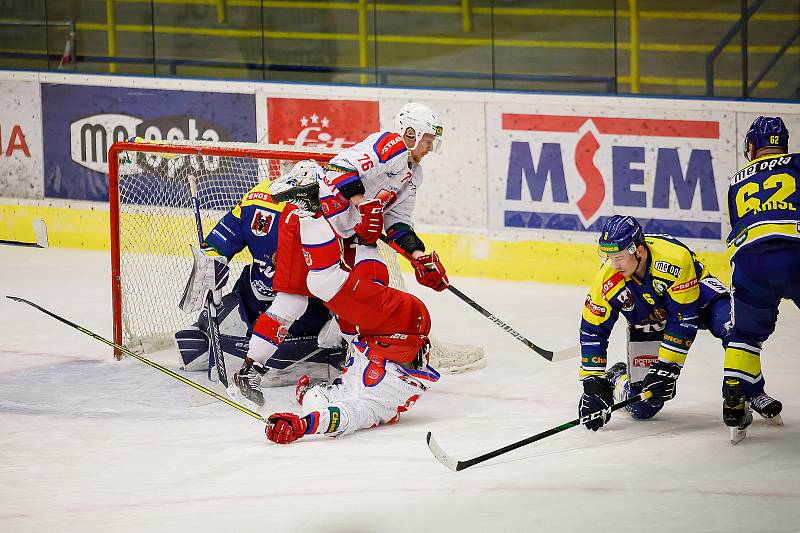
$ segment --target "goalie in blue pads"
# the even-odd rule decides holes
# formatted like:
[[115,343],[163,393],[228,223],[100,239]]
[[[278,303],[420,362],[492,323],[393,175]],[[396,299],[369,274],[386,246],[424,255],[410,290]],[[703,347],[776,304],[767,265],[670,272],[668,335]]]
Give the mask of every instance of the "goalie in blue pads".
[[[284,341],[273,356],[269,358],[265,366],[270,369],[263,381],[263,385],[280,386],[294,384],[301,375],[306,374],[312,377],[327,379],[331,373],[337,373],[344,361],[344,345],[336,324],[327,308],[318,300],[310,298],[308,308],[302,316],[292,324]],[[244,359],[248,353],[249,341],[255,321],[270,305],[271,299],[263,300],[264,296],[256,297],[250,278],[250,265],[246,265],[231,293],[224,296],[218,309],[218,320],[220,327],[220,345],[225,355]],[[215,361],[210,360],[207,317],[204,310],[193,325],[175,333],[175,339],[179,351],[181,368],[190,371],[207,370],[210,379],[214,379],[213,369]]]

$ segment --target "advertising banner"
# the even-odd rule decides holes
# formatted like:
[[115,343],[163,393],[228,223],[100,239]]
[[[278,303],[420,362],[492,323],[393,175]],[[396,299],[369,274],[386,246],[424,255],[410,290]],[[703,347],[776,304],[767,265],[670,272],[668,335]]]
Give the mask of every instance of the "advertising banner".
[[[154,140],[197,140],[255,142],[256,138],[255,101],[252,94],[216,93],[50,84],[42,84],[42,108],[45,119],[43,128],[45,164],[45,197],[103,201],[108,199],[107,157],[110,144],[136,136]],[[156,161],[163,165],[162,157]]]
[[29,81],[10,81],[0,81],[0,148],[0,197],[11,197],[31,199],[42,198],[43,192],[42,167],[41,112],[38,83]]
[[362,99],[352,99],[352,88],[330,87],[325,89],[326,96],[297,98],[288,95],[274,96],[265,92],[259,93],[260,104],[266,111],[262,116],[259,138],[265,139],[267,143],[320,148],[326,151],[338,152],[359,142],[377,130],[394,130],[394,117],[403,105],[411,101],[423,102],[438,113],[444,125],[444,141],[441,153],[427,155],[423,161],[424,177],[422,188],[418,193],[414,219],[417,224],[486,228],[485,132],[482,102],[436,99],[410,91],[403,99],[395,92],[383,98],[373,90],[374,100],[367,95]]
[[316,99],[300,98],[285,98],[267,97],[267,143],[320,148],[325,151],[338,152],[361,141],[370,134],[380,129],[378,101]]
[[668,233],[674,236],[719,241],[725,232],[727,179],[737,168],[734,112],[724,112],[647,108],[590,108],[549,106],[546,110],[507,104],[487,104],[487,147],[496,154],[488,159],[490,227],[494,229],[529,229],[597,233],[607,218],[615,214],[629,214],[639,218],[648,233]]

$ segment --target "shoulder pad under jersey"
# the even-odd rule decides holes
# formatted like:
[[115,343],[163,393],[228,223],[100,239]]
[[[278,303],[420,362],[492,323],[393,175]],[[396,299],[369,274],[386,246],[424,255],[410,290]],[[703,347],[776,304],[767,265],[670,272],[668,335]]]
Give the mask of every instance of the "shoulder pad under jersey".
[[604,280],[601,289],[601,293],[606,300],[620,289],[624,283],[625,277],[620,273],[616,271],[612,271],[611,275],[606,278],[607,274],[603,276]]
[[648,235],[646,240],[651,257],[650,272],[655,276],[674,281],[681,277],[681,273],[685,270],[694,271],[694,262],[691,251],[681,242],[669,236],[663,236]]
[[402,137],[398,134],[394,132],[385,132],[380,135],[373,145],[373,149],[380,163],[385,163],[397,156],[406,152],[408,152]]
[[268,181],[265,181],[258,184],[245,194],[241,202],[242,208],[251,205],[256,205],[270,209],[277,212],[282,212],[286,204],[283,202],[275,202],[272,198]]

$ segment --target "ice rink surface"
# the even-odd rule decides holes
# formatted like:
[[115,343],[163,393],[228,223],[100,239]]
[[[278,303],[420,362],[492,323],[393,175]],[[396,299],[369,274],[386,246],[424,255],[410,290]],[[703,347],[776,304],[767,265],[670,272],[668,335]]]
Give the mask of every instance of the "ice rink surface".
[[[721,419],[722,348],[706,331],[699,334],[678,384],[678,394],[653,421],[635,422],[619,412],[600,433],[574,428],[456,474],[434,460],[424,441],[430,429],[444,449],[459,458],[470,458],[575,418],[579,389],[576,361],[549,363],[447,292],[439,295],[410,283],[410,287],[430,306],[436,336],[446,341],[482,345],[489,361],[485,369],[461,375],[445,375],[396,425],[367,430],[342,438],[311,437],[283,447],[266,442],[261,423],[221,403],[191,407],[190,387],[133,359],[115,363],[107,346],[23,304],[0,298],[0,532],[41,531],[386,532],[640,532],[791,532],[800,531],[800,311],[784,304],[776,332],[764,346],[763,363],[768,392],[783,401],[785,427],[774,427],[757,418],[744,442],[733,447]],[[110,267],[107,253],[0,247],[0,294],[25,297],[105,337],[111,338]],[[585,288],[454,278],[455,285],[536,343],[553,349],[575,344]],[[267,414],[292,408],[293,388],[267,389]],[[610,361],[621,360],[624,353],[624,331],[619,326],[612,341]],[[191,376],[206,385],[202,372]]]

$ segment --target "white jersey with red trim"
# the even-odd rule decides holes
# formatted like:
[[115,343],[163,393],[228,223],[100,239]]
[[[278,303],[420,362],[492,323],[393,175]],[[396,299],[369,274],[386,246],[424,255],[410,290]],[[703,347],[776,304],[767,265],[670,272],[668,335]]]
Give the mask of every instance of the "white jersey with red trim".
[[335,436],[349,434],[358,430],[397,422],[401,415],[413,406],[422,395],[441,375],[429,365],[420,370],[413,370],[395,362],[375,357],[366,345],[356,341],[349,346],[347,363],[342,375],[332,383],[318,385],[308,390],[303,399],[304,414],[311,415],[307,432]]
[[324,175],[320,180],[320,198],[324,214],[340,237],[348,237],[354,235],[354,227],[360,222],[360,216],[356,207],[340,193],[339,188],[358,179],[362,180],[366,198],[382,198],[386,203],[384,210],[384,224],[387,229],[397,223],[403,223],[413,227],[412,216],[416,199],[416,192],[422,181],[422,167],[417,163],[409,162],[409,152],[401,136],[394,132],[381,131],[371,134],[365,140],[343,151],[324,166]]

